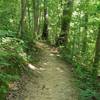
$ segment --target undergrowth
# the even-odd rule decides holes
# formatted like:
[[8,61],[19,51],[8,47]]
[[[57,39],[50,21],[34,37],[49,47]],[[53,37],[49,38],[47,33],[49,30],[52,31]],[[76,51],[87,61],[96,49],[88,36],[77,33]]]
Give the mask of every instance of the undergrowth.
[[39,57],[40,52],[41,52],[39,48],[36,46],[35,42],[28,40],[26,40],[25,43],[25,52],[26,52],[28,56],[27,57],[28,61],[33,64],[39,62],[40,58]]
[[20,79],[21,74],[24,73],[25,67],[27,63],[27,55],[24,51],[24,41],[20,40],[20,39],[8,37],[3,37],[5,38],[0,38],[0,100],[4,100],[5,99],[5,95],[8,93],[9,89],[9,83]]
[[93,78],[93,73],[89,70],[83,66],[79,64],[79,63],[72,59],[72,57],[70,53],[70,50],[66,49],[68,48],[60,47],[60,54],[61,54],[63,59],[67,61],[69,63],[73,65],[74,69],[73,71],[74,71],[77,81],[77,85],[80,90],[79,99],[80,100],[100,100],[100,92],[99,94],[100,91],[97,91],[100,89],[100,85],[98,81],[97,83],[98,80]]
[[35,42],[33,42],[30,38],[25,39],[25,41],[22,40],[17,38],[11,37],[1,37],[0,40],[0,100],[5,100],[6,95],[9,91],[10,90],[9,83],[19,80],[23,74],[31,75],[31,74],[28,68],[28,63],[32,63],[32,64],[39,61],[39,59],[37,55],[39,55],[40,49],[37,48],[35,44]]

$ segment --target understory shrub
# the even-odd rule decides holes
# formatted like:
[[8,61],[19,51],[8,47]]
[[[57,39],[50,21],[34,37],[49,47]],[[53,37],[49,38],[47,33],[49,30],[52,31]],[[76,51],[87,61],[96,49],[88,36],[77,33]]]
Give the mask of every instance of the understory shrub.
[[24,49],[24,41],[21,40],[16,38],[6,37],[4,38],[0,38],[0,99],[3,98],[5,94],[6,94],[9,89],[8,85],[10,81],[13,81],[19,79],[19,77],[21,74],[23,70],[26,65],[27,61],[27,57],[26,52],[25,54],[23,47]]
[[28,55],[27,58],[30,63],[35,63],[39,62],[40,58],[39,59],[40,55],[39,57],[41,51],[36,45],[36,41],[33,41],[29,38],[28,37],[25,41],[25,47],[24,45],[25,51],[27,54]]
[[71,52],[69,48],[61,47],[60,48],[60,53],[63,59],[67,61],[68,63],[72,64],[74,68],[74,72],[77,80],[77,85],[78,83],[77,87],[78,86],[80,90],[80,95],[79,100],[100,100],[100,92],[99,94],[98,89],[100,89],[100,86],[96,79],[93,78],[93,74],[90,69],[89,71],[88,68],[79,64],[81,63],[79,62],[75,59],[73,59]]

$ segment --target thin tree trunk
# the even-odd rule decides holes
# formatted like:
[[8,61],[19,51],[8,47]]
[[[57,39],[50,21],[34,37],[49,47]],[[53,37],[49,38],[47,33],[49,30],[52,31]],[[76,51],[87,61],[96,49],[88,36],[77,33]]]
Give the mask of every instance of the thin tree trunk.
[[41,1],[37,0],[32,0],[33,4],[33,12],[34,10],[33,14],[34,18],[33,17],[34,21],[33,20],[34,24],[34,32],[36,38],[37,36],[38,28],[39,24],[38,26],[39,16],[39,2]]
[[93,67],[93,73],[95,77],[98,75],[98,71],[97,73],[98,69],[98,68],[100,60],[100,25],[99,23],[98,34],[96,42],[96,47],[94,60]]
[[83,39],[83,45],[82,50],[83,56],[86,51],[87,45],[87,36],[88,24],[88,14],[86,12],[84,17],[85,18],[84,23],[85,21],[84,25],[85,24],[84,28],[84,32],[83,36],[84,34]]
[[83,34],[84,32],[83,36],[83,40],[82,53],[83,57],[87,49],[87,38],[88,24],[88,19],[89,15],[87,9],[89,4],[89,0],[85,0],[84,3],[85,4],[84,7],[84,14],[83,18],[84,20],[83,19],[84,23],[83,21],[84,25],[84,29]]
[[43,39],[47,40],[48,38],[48,15],[47,2],[48,1],[44,0],[44,24],[43,28],[42,39]]
[[[73,4],[73,0],[67,0],[64,6],[62,19],[61,30],[61,34],[58,38],[56,42],[58,42],[55,44],[59,44],[57,45],[61,44],[65,45],[68,41],[68,35],[70,27],[70,23],[72,15]],[[59,42],[59,39],[61,43],[57,43]]]
[[20,37],[23,38],[23,36],[25,33],[25,22],[26,18],[25,20],[26,10],[26,0],[21,0],[21,17],[19,27],[19,32],[18,32]]
[[29,0],[27,0],[27,4],[28,12],[27,10],[28,14],[28,28],[30,32],[31,29],[31,18],[30,9],[30,5]]

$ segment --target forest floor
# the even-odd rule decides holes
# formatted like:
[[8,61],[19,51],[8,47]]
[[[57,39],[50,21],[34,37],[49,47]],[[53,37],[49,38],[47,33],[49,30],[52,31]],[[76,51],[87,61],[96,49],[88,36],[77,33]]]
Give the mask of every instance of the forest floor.
[[[34,65],[30,64],[29,65],[34,74],[31,78],[25,85],[22,91],[15,96],[16,97],[12,97],[8,100],[78,100],[78,89],[75,84],[75,80],[74,75],[70,67],[72,67],[68,64],[65,63],[67,62],[62,61],[58,52],[57,53],[57,49],[49,47],[48,45],[41,43],[37,43],[38,47],[43,50],[42,54],[41,59],[37,65],[36,64],[36,68]],[[27,81],[27,78],[26,79]]]

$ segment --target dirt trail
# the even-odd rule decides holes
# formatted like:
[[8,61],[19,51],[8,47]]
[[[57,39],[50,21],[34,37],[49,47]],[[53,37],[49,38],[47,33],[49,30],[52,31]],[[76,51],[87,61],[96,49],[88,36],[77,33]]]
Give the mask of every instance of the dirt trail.
[[[70,70],[67,64],[58,57],[59,55],[52,53],[51,47],[50,49],[47,45],[41,44],[38,45],[43,49],[43,56],[40,58],[42,58],[40,62],[39,63],[39,67],[35,69],[34,65],[33,67],[34,73],[38,74],[32,78],[31,81],[28,82],[24,88],[23,92],[13,100],[78,100],[78,97],[77,88],[76,88],[74,83],[75,79],[73,78],[73,74]],[[31,67],[32,69],[32,64]]]

